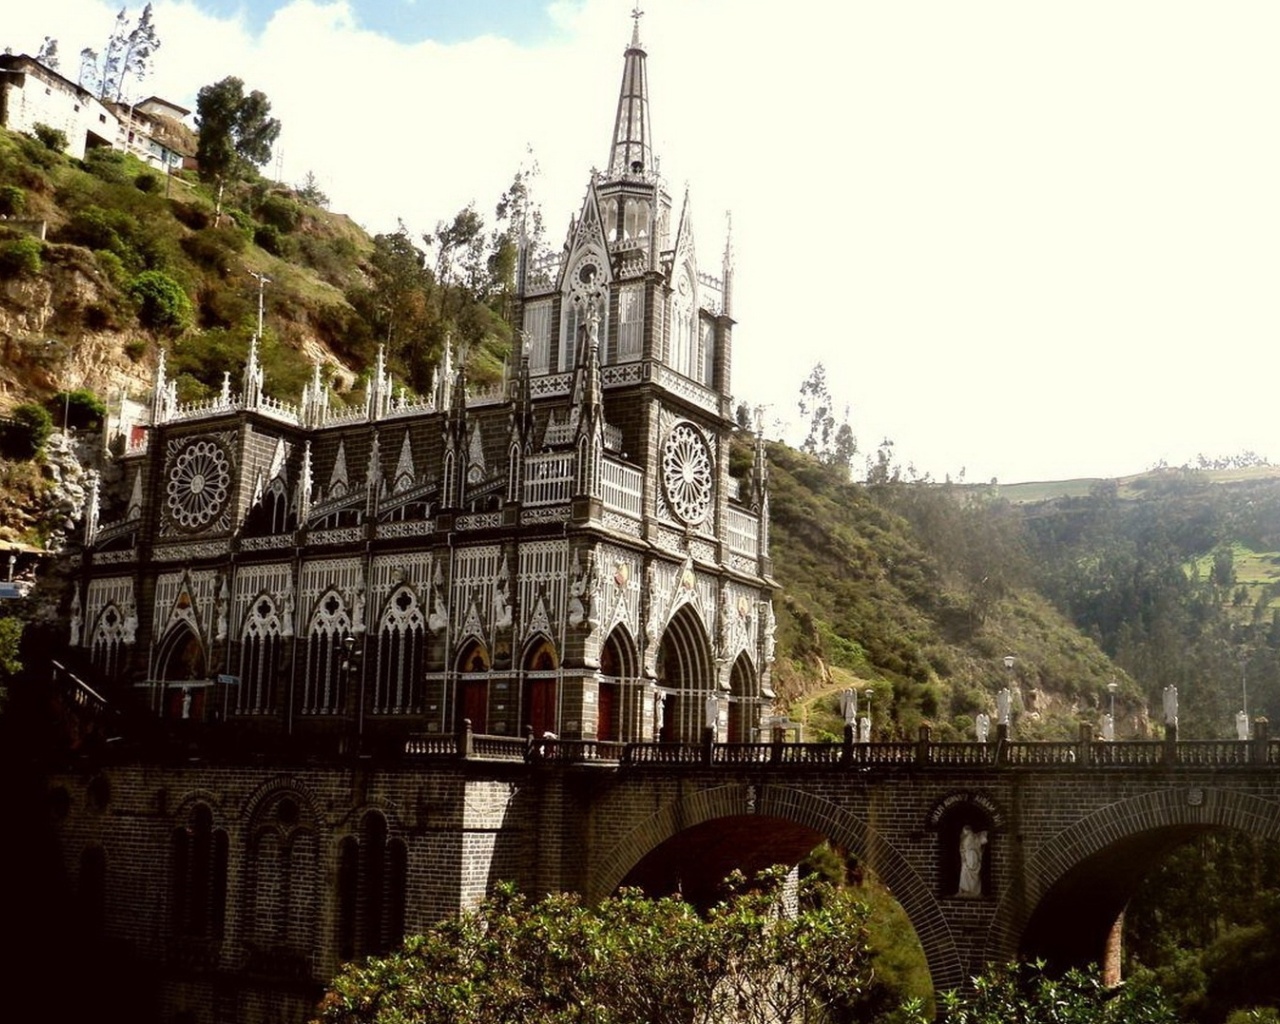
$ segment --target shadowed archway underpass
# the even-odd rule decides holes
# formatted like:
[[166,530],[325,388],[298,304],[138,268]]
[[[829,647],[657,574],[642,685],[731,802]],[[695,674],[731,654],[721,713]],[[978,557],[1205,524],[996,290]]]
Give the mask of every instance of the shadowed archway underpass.
[[753,816],[737,816],[704,822],[672,837],[648,853],[626,876],[622,886],[637,886],[653,897],[677,893],[701,910],[709,909],[721,896],[723,880],[737,869],[748,877],[777,864],[794,866],[825,839],[823,835],[807,827],[782,819]]

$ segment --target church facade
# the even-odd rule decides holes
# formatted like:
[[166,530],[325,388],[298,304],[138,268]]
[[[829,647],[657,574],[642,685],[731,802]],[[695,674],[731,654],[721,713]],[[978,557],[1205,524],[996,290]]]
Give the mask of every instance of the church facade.
[[445,353],[434,394],[417,399],[398,391],[379,357],[362,409],[338,408],[316,374],[296,406],[266,395],[255,347],[236,387],[200,404],[182,405],[161,361],[144,422],[118,439],[119,500],[92,499],[68,635],[95,698],[138,714],[189,743],[190,757],[178,768],[118,757],[96,777],[62,784],[60,827],[66,860],[111,937],[180,960],[186,981],[169,986],[163,1003],[197,1020],[212,1019],[193,995],[216,974],[283,971],[303,986],[322,983],[344,958],[389,947],[404,931],[471,904],[502,873],[523,881],[519,843],[503,859],[468,847],[466,816],[495,784],[441,768],[424,811],[422,769],[399,766],[404,754],[456,736],[586,741],[605,759],[628,743],[755,740],[770,726],[774,619],[765,452],[758,432],[731,473],[732,264],[728,246],[712,274],[698,260],[687,196],[678,210],[657,173],[651,146],[646,60],[636,24],[625,65],[606,170],[594,173],[560,252],[521,255],[517,314],[523,348],[501,387],[471,388],[463,353]]

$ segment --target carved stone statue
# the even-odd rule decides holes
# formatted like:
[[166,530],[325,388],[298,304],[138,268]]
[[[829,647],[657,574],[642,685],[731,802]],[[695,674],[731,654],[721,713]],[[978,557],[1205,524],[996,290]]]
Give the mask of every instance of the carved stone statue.
[[966,824],[961,830],[960,841],[960,866],[958,896],[982,896],[981,872],[983,864],[984,848],[988,840],[987,830],[978,831]]
[[979,712],[975,718],[975,729],[977,742],[982,743],[988,742],[990,722],[990,717],[984,712]]

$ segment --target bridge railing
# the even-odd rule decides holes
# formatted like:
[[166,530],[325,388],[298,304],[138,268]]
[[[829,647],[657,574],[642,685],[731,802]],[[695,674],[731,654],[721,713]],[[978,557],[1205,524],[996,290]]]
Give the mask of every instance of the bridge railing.
[[475,734],[467,722],[458,733],[412,734],[404,745],[404,755],[417,758],[466,758],[570,764],[590,763],[664,766],[796,766],[946,768],[1132,768],[1280,766],[1280,740],[1271,740],[1264,730],[1252,740],[1144,740],[1105,742],[1090,739],[1087,729],[1076,742],[1010,741],[1002,737],[994,743],[931,742],[926,728],[917,742],[843,743],[805,743],[783,742],[713,743],[708,735],[700,742],[630,742],[588,739],[528,738]]
[[1161,741],[1128,741],[1126,742],[1093,742],[1090,746],[1090,763],[1110,767],[1147,767],[1162,764],[1164,760],[1164,752],[1166,744]]

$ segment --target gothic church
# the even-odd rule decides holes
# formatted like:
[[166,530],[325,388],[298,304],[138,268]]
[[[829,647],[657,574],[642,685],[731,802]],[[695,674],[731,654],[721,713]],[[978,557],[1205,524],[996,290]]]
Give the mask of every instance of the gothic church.
[[[528,886],[564,881],[529,877],[528,831],[511,824],[529,751],[557,742],[603,762],[630,746],[755,740],[771,723],[773,620],[765,450],[758,435],[747,473],[730,475],[733,262],[727,246],[717,276],[698,263],[687,196],[678,210],[655,168],[645,61],[637,17],[625,63],[607,164],[592,179],[560,253],[522,253],[518,282],[522,353],[499,388],[469,387],[464,353],[445,353],[434,394],[421,399],[397,390],[379,358],[362,409],[337,408],[317,372],[296,406],[265,394],[255,347],[239,380],[208,402],[182,405],[161,361],[143,422],[118,439],[121,501],[93,495],[70,620],[67,694],[100,722],[93,771],[55,781],[53,799],[67,869],[104,934],[158,967],[157,1004],[165,1020],[303,1019],[340,960],[389,948],[406,932],[473,904],[504,877]],[[510,782],[483,781],[432,754],[512,756]],[[107,713],[123,707],[168,745],[116,739]],[[477,808],[496,801],[508,809],[480,825]]]

